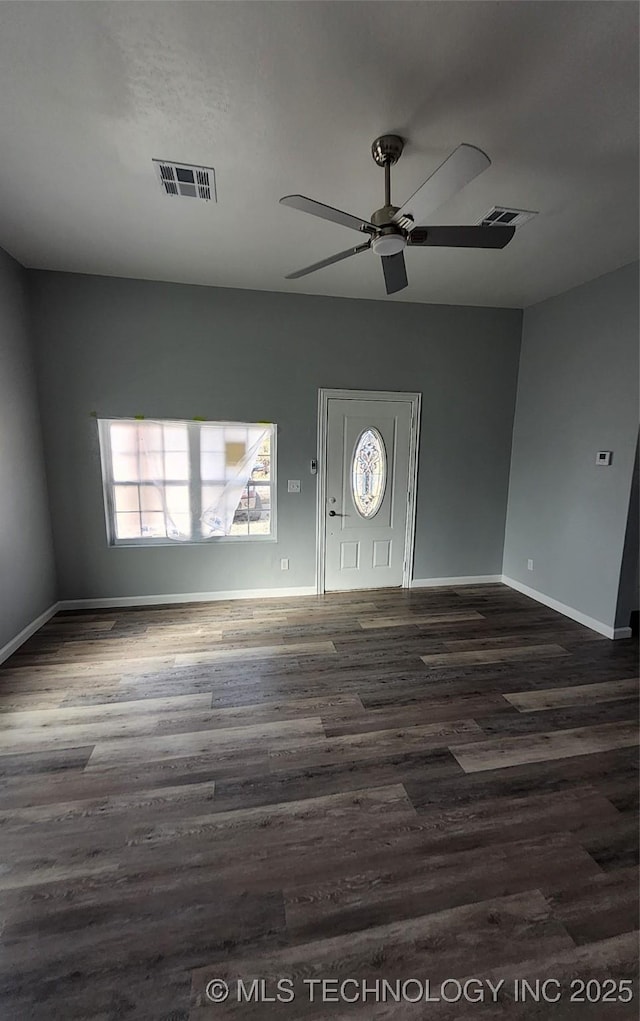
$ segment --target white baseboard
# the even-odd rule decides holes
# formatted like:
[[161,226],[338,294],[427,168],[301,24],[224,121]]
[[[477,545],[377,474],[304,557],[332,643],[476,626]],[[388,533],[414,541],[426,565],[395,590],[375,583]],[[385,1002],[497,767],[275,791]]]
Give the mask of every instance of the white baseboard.
[[[96,598],[90,599],[62,600],[53,604],[0,649],[0,663],[4,662],[25,642],[58,612],[63,610],[164,605],[182,603],[210,602],[226,600],[308,596],[317,595],[315,586],[188,593],[174,593],[154,595]],[[412,579],[411,588],[448,587],[502,583],[559,612],[610,639],[622,639],[631,637],[630,627],[613,628],[507,576],[501,575],[487,575],[423,579]]]
[[591,617],[574,608],[560,602],[514,579],[503,575],[502,580],[504,584],[516,590],[610,639],[616,639],[627,638],[631,636],[631,631],[630,627],[615,628]]
[[0,648],[0,664],[7,659],[23,644],[57,613],[60,608],[60,603],[57,602],[52,605],[18,633],[13,639]]
[[485,575],[481,576],[470,576],[418,579],[411,580],[411,588],[438,587],[446,587],[472,585],[494,584],[502,582],[502,575]]
[[628,638],[632,637],[632,631],[631,627],[625,627],[615,628],[612,636],[614,640]]
[[134,596],[110,597],[63,600],[57,605],[60,610],[86,609],[96,609],[116,607],[130,607],[233,600],[317,595],[315,586],[271,588],[188,593],[169,593]]

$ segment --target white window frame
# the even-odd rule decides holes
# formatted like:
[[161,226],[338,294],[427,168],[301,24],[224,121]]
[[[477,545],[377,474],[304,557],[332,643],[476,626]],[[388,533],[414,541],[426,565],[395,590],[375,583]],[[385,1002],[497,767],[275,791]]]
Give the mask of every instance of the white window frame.
[[[97,419],[107,543],[110,548],[133,547],[137,548],[194,546],[222,543],[277,542],[277,423],[252,423],[223,420],[193,420],[156,418],[150,419],[139,419],[119,417]],[[266,535],[252,534],[216,536],[175,540],[164,537],[150,537],[118,538],[116,532],[114,485],[126,485],[139,486],[139,482],[117,482],[113,479],[110,432],[110,424],[117,422],[140,424],[145,421],[151,421],[169,425],[205,426],[210,425],[235,428],[248,425],[254,426],[259,425],[270,429],[270,481],[258,483],[270,487],[270,533]],[[194,433],[192,429],[189,433],[189,462],[191,470],[195,463],[198,467],[197,475],[190,470],[189,485],[192,526],[199,521],[201,506],[201,488],[209,480],[201,481],[199,465],[200,444],[194,449],[193,439]],[[180,479],[180,484],[184,485],[185,481]]]

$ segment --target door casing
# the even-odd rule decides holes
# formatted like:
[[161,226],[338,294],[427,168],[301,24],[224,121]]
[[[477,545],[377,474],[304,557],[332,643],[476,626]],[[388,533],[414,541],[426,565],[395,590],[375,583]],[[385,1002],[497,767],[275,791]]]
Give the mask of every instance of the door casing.
[[418,454],[421,406],[421,394],[414,392],[372,391],[320,388],[318,392],[318,474],[316,520],[316,589],[318,594],[325,594],[325,529],[328,405],[329,399],[385,401],[405,401],[411,404],[411,422],[409,446],[409,461],[406,528],[402,588],[409,588],[412,580],[415,539],[417,482],[418,478]]

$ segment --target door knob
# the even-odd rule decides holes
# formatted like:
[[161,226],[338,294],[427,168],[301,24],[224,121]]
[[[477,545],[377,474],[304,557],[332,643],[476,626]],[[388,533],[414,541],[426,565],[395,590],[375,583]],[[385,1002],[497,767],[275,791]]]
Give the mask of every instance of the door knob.
[[329,516],[333,517],[336,516],[347,516],[333,510],[330,510],[329,512]]

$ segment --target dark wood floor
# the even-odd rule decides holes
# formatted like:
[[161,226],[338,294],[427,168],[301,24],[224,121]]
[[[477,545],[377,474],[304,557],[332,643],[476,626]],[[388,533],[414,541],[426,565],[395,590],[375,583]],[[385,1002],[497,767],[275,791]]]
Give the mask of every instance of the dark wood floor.
[[[638,655],[632,640],[611,642],[500,585],[454,589],[373,592],[58,615],[0,668],[1,1016],[8,1019],[310,1019],[494,1019],[637,1018],[638,988],[633,1003],[570,1002],[571,980],[595,979],[602,993],[637,975],[637,738]],[[445,978],[505,979],[498,1003],[377,1003],[375,992],[352,1002],[310,1002],[308,979],[430,980],[433,997]],[[270,997],[278,977],[294,980],[294,1002],[236,1003],[236,978],[265,978]],[[563,996],[559,1003],[515,1002],[513,982],[559,979]],[[224,1004],[209,1003],[206,986],[215,977],[228,981],[232,992]]]

